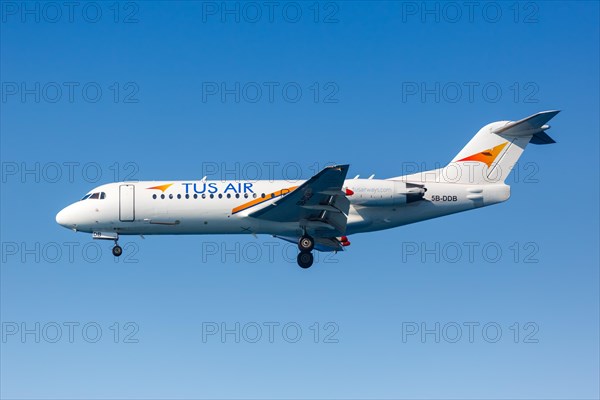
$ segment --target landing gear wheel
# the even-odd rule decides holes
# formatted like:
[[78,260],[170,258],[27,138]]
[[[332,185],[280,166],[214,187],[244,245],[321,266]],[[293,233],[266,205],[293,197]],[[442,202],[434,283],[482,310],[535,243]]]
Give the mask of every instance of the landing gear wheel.
[[310,268],[312,266],[314,259],[313,254],[309,252],[300,252],[297,257],[297,261],[299,266],[304,269]]
[[303,235],[299,240],[298,245],[300,251],[303,252],[311,252],[314,248],[314,240],[311,236],[307,235]]
[[121,247],[118,245],[116,243],[112,250],[112,254],[116,257],[117,257],[121,256],[123,251]]

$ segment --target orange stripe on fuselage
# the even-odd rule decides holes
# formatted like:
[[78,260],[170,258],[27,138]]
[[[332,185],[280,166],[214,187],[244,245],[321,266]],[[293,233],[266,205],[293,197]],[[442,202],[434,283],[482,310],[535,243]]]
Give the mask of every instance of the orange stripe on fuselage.
[[232,209],[232,214],[242,211],[251,207],[280,196],[284,194],[288,194],[297,188],[299,186],[294,186],[267,194],[264,198],[261,197],[250,201],[236,207]]

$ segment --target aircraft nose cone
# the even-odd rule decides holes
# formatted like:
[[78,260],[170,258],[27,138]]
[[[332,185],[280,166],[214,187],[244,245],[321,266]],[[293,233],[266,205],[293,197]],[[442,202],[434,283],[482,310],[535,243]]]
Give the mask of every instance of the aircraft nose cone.
[[56,214],[56,222],[60,225],[64,226],[66,223],[66,216],[65,209],[63,209]]
[[75,224],[74,224],[72,219],[70,216],[69,207],[66,207],[56,214],[56,222],[60,225],[67,228],[71,229]]

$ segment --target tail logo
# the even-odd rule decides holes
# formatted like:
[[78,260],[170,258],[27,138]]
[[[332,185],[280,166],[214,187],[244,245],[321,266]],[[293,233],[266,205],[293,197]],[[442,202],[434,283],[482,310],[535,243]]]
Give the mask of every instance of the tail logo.
[[469,161],[474,161],[481,162],[487,165],[488,169],[496,159],[501,152],[508,143],[506,142],[492,148],[479,153],[474,154],[456,161],[458,162]]

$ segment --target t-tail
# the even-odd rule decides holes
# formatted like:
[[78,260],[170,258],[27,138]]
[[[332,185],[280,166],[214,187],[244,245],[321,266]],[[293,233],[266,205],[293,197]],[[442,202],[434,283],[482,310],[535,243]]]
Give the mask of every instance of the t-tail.
[[430,181],[469,184],[484,184],[503,183],[507,178],[528,144],[551,144],[556,142],[545,132],[551,127],[547,124],[559,111],[554,110],[540,112],[518,121],[500,121],[491,123],[483,127],[452,160],[446,167],[432,171],[423,172],[410,176],[402,177],[403,179],[418,178],[423,181]]

